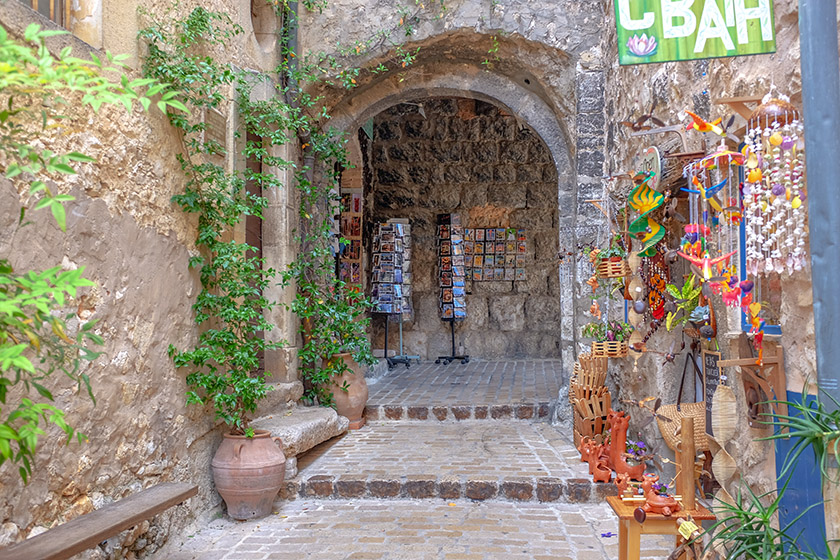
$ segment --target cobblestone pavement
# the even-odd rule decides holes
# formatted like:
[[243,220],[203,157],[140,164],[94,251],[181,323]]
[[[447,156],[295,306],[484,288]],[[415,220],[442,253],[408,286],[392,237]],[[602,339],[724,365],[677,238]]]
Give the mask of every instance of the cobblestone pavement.
[[305,475],[329,474],[335,476],[365,474],[380,476],[396,476],[431,474],[442,476],[547,476],[564,477],[581,476],[586,473],[585,466],[579,461],[580,455],[567,440],[549,423],[510,422],[470,422],[466,424],[440,424],[424,422],[371,422],[365,427],[319,445],[298,459],[298,469]]
[[508,405],[518,403],[532,403],[556,400],[563,382],[563,369],[561,360],[512,360],[508,361],[472,361],[466,364],[456,362],[446,365],[425,362],[406,369],[399,364],[387,375],[370,384],[369,406],[397,405],[449,406],[454,405]]
[[[224,518],[214,520],[197,532],[172,541],[152,558],[159,560],[285,560],[309,559],[326,560],[350,559],[385,560],[613,560],[618,558],[618,525],[605,504],[517,504],[506,502],[487,502],[481,503],[404,500],[397,504],[373,500],[298,500],[291,502],[277,502],[275,514],[261,520],[237,522]],[[663,560],[669,553],[673,538],[643,534],[641,558]]]

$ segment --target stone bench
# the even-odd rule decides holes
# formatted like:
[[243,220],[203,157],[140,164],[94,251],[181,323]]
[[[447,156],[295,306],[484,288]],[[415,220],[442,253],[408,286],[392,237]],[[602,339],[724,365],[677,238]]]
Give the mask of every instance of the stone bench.
[[94,511],[71,520],[45,532],[0,550],[0,560],[64,560],[93,547],[113,536],[144,521],[173,506],[181,503],[198,493],[198,487],[187,483],[162,483],[144,490]]
[[287,460],[285,478],[290,479],[297,475],[297,456],[305,452],[319,444],[346,432],[350,421],[346,418],[338,415],[334,409],[325,407],[294,405],[254,420],[251,424],[253,428],[266,430],[270,432],[273,437],[280,437]]

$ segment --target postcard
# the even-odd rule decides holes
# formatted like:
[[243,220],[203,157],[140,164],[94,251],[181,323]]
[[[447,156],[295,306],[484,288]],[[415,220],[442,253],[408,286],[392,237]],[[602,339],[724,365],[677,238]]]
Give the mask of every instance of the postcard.
[[518,242],[518,253],[521,254],[525,254],[527,253],[526,242],[522,241]]
[[403,272],[401,268],[397,268],[393,273],[393,282],[400,283],[400,285],[403,281]]
[[439,238],[442,239],[449,239],[450,235],[450,229],[448,225],[443,225],[439,226]]
[[495,256],[493,255],[486,255],[484,258],[484,266],[487,267],[491,267],[495,266]]
[[477,255],[483,255],[484,253],[484,245],[486,245],[482,242],[475,242],[474,249],[474,254]]
[[485,236],[484,236],[486,241],[495,241],[496,235],[496,230],[493,228],[489,228],[485,230]]
[[397,252],[402,253],[403,249],[403,242],[401,238],[396,238],[395,242],[394,243],[394,250]]
[[466,295],[464,287],[453,287],[453,297],[458,298],[458,297],[462,298]]
[[516,241],[516,230],[515,230],[511,228],[507,230],[506,236],[506,240],[509,241]]
[[385,223],[381,223],[379,227],[380,233],[386,233],[391,232],[391,234],[394,230],[393,224],[390,224],[386,222]]
[[460,214],[456,213],[452,213],[454,214],[450,214],[450,224],[457,226],[461,226],[461,218]]
[[463,255],[456,255],[455,257],[454,255],[452,262],[454,267],[461,267],[465,266],[465,259]]
[[390,264],[394,264],[394,253],[382,253],[374,256],[376,257],[380,257],[380,262],[383,264],[387,263]]
[[516,268],[515,271],[515,278],[518,282],[519,281],[525,280],[525,269],[523,268]]
[[446,288],[451,287],[452,287],[452,280],[451,273],[450,273],[446,276],[441,275],[440,282],[440,287]]
[[442,241],[440,245],[440,255],[450,255],[451,253],[451,243],[448,241]]
[[504,280],[505,278],[505,271],[506,269],[498,267],[497,266],[494,270],[494,276],[496,280]]
[[457,277],[459,278],[454,278],[452,282],[454,288],[465,288],[465,281],[464,277]]
[[521,241],[522,242],[526,241],[526,230],[524,229],[518,229],[517,232],[517,241]]
[[446,289],[441,290],[441,301],[444,303],[452,303],[453,295],[453,290],[449,288],[444,288]]
[[442,307],[442,315],[441,315],[443,319],[452,319],[454,316],[454,308],[452,304],[444,304]]
[[465,298],[459,298],[455,297],[457,298],[453,298],[453,304],[456,309],[460,308],[462,309],[466,308],[466,303]]
[[473,254],[474,252],[474,242],[470,241],[466,241],[463,246],[463,254],[469,256]]
[[464,239],[467,241],[474,241],[474,229],[470,228],[465,228],[464,233]]
[[454,319],[457,320],[461,320],[466,319],[466,309],[464,308],[458,308],[454,309]]
[[505,258],[504,265],[507,268],[515,268],[516,266],[516,255],[514,254],[507,254],[503,257]]
[[504,280],[509,281],[514,281],[515,279],[515,269],[513,268],[505,268],[504,271]]
[[521,268],[526,266],[526,255],[519,254],[517,255],[516,256],[516,266],[517,268]]
[[473,268],[472,271],[472,277],[473,281],[482,281],[483,279],[483,268]]
[[481,255],[475,255],[473,258],[473,267],[475,268],[479,268],[483,267],[484,259],[485,258]]
[[381,252],[386,253],[393,253],[394,251],[394,243],[392,242],[382,242],[381,247]]
[[485,230],[483,229],[475,229],[474,232],[475,241],[481,241],[481,242],[485,241]]
[[452,249],[452,254],[456,256],[460,255],[461,256],[465,255],[464,254],[464,248],[463,244],[453,244]]
[[495,251],[493,251],[497,254],[505,254],[506,244],[504,241],[497,241],[495,244]]
[[490,281],[495,279],[494,272],[495,268],[490,268],[486,267],[485,266],[483,275],[485,281]]
[[453,265],[452,269],[453,277],[463,277],[464,275],[464,267],[462,266]]
[[507,241],[505,245],[505,252],[511,254],[515,254],[517,251],[517,242],[515,241]]

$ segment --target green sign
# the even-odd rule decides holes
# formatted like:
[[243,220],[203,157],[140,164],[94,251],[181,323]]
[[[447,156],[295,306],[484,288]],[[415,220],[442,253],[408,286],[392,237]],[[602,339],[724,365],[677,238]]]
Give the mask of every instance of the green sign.
[[626,65],[769,53],[776,52],[773,7],[772,0],[615,0],[619,59],[621,65]]

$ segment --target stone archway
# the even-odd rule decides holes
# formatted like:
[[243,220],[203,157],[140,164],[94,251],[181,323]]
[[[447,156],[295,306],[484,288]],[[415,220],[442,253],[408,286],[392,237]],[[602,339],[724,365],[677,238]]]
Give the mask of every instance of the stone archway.
[[[547,160],[552,168],[551,180],[554,187],[549,229],[555,235],[552,245],[555,255],[561,227],[571,228],[575,224],[576,192],[576,171],[569,145],[567,127],[531,81],[485,71],[466,64],[435,62],[433,72],[420,70],[403,82],[387,80],[364,88],[336,104],[333,109],[332,125],[349,134],[351,159],[359,168],[353,181],[361,182],[362,153],[355,133],[366,121],[401,103],[433,98],[459,98],[494,107],[509,115],[517,129],[530,130],[544,148]],[[550,274],[551,286],[558,286],[555,294],[548,290],[542,295],[555,299],[547,312],[558,317],[544,340],[523,344],[506,340],[499,345],[508,356],[533,357],[558,357],[573,346],[572,292],[560,293],[558,266]],[[422,334],[417,345],[408,349],[427,358],[433,358],[444,349],[441,341],[445,334],[440,328],[424,346]],[[427,304],[421,312],[427,315],[434,313],[434,307]],[[427,321],[439,321],[436,315]],[[505,313],[500,307],[495,314]]]

